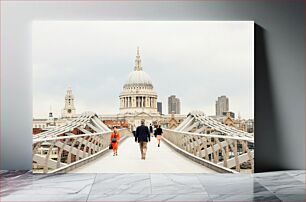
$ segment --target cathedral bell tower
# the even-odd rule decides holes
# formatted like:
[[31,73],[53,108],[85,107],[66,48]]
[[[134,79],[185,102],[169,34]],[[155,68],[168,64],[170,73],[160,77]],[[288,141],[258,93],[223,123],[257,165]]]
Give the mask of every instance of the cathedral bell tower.
[[72,89],[70,88],[68,88],[65,98],[65,106],[62,112],[62,118],[71,118],[76,117],[76,110],[74,106],[74,97],[72,93]]

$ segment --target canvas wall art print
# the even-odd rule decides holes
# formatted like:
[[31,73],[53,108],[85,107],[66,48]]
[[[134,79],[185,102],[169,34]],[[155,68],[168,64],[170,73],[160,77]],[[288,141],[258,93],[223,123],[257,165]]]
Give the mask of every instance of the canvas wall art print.
[[252,173],[254,169],[254,135],[254,21],[33,21],[32,26],[33,96],[33,173],[212,173]]

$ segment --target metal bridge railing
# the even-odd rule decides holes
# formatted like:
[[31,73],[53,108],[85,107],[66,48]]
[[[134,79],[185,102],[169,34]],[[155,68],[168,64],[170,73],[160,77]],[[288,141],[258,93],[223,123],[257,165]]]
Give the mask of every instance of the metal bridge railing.
[[254,138],[221,135],[209,134],[203,134],[188,132],[184,132],[167,129],[163,129],[163,138],[169,141],[181,149],[193,155],[209,161],[219,166],[222,166],[230,169],[234,169],[238,172],[240,172],[242,168],[253,173],[254,169]]
[[[60,136],[47,138],[38,138],[33,140],[32,150],[33,152],[33,172],[41,172],[46,173],[51,172],[62,167],[66,167],[73,163],[97,154],[103,151],[108,148],[110,141],[110,136],[112,132],[106,131],[108,132],[103,132],[93,133],[78,135]],[[126,129],[120,129],[121,139],[131,133]]]

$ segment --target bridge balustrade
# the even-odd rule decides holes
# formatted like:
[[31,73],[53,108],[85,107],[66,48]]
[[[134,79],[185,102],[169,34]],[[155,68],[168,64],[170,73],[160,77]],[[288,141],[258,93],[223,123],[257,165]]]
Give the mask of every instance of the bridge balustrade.
[[179,131],[167,129],[163,129],[163,138],[167,140],[176,146],[185,151],[195,156],[206,160],[211,162],[216,165],[223,166],[223,167],[236,170],[238,172],[242,171],[250,172],[254,172],[254,138],[222,135],[208,134],[204,134],[188,132]]
[[[110,139],[111,131],[104,132],[100,132],[78,135],[60,136],[48,138],[41,138],[33,139],[33,172],[42,172],[44,173],[53,172],[60,169],[64,167],[68,167],[71,165],[75,165],[80,162],[89,159],[94,156],[98,156],[102,153],[108,150]],[[123,139],[130,135],[130,131],[127,129],[120,129],[121,139]]]

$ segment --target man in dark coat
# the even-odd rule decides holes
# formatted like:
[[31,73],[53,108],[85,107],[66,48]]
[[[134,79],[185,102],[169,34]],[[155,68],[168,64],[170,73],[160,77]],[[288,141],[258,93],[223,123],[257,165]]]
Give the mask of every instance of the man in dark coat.
[[135,137],[135,142],[138,142],[140,146],[141,155],[141,159],[145,160],[146,153],[147,149],[147,143],[150,142],[150,132],[148,127],[144,125],[145,120],[141,120],[141,125],[137,127]]

